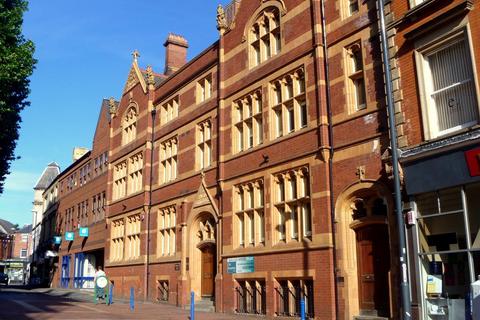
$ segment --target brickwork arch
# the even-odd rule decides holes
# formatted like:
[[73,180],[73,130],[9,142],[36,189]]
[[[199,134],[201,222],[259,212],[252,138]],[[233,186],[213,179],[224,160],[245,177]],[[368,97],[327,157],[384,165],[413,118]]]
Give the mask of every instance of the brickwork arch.
[[[360,314],[359,297],[358,271],[357,268],[357,250],[356,230],[366,226],[375,224],[388,225],[392,218],[393,208],[393,202],[389,188],[383,184],[373,180],[366,180],[354,183],[343,190],[338,197],[336,203],[336,216],[335,220],[337,233],[336,234],[338,268],[338,272],[337,276],[343,278],[343,297],[341,300],[345,301],[344,312],[345,319],[350,319]],[[385,214],[378,214],[374,208],[378,207],[378,199],[383,200]],[[385,245],[390,246],[387,242]]]

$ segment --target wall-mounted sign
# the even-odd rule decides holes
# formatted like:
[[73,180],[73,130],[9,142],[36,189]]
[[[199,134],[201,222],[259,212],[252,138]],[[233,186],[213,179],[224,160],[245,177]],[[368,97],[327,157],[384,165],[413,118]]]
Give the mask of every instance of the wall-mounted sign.
[[74,232],[66,232],[65,235],[65,240],[68,241],[73,241],[74,239]]
[[54,236],[54,244],[60,244],[61,242],[62,237],[60,236]]
[[80,227],[79,230],[79,236],[82,237],[88,237],[89,235],[89,228],[87,227]]
[[250,257],[246,257],[230,258],[227,259],[227,272],[231,274],[238,273],[247,273],[254,272],[254,258],[255,257],[251,256]]
[[476,176],[480,176],[480,148],[475,148],[477,149],[470,150],[465,152],[465,155],[470,174],[470,176],[474,177]]

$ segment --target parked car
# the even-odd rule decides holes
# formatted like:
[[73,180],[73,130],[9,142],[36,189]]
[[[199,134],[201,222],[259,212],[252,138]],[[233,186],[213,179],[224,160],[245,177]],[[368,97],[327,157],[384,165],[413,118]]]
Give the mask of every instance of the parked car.
[[9,279],[8,275],[4,273],[0,273],[0,284],[2,283],[6,285],[8,285]]

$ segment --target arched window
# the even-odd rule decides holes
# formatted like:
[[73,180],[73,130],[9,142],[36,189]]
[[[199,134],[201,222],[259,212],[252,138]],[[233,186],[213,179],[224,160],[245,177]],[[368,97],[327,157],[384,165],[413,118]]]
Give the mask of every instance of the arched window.
[[138,115],[136,109],[132,105],[127,111],[123,122],[122,141],[122,145],[128,144],[136,138],[136,127],[137,117]]
[[278,7],[270,7],[263,11],[258,18],[253,24],[250,29],[249,36],[250,65],[254,67],[267,60],[271,57],[279,53],[281,49],[280,15]]
[[366,108],[366,93],[364,75],[364,70],[362,52],[360,44],[357,43],[347,48],[347,66],[349,82],[348,90],[349,90],[351,96],[350,101],[351,106],[350,108],[352,112],[355,112]]

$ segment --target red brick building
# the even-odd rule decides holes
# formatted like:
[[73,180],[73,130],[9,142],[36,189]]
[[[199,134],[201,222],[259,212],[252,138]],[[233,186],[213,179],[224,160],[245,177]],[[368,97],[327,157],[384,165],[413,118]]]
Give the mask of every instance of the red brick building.
[[[56,199],[56,212],[55,231],[49,238],[50,245],[58,250],[58,260],[56,264],[56,275],[53,280],[53,285],[68,288],[94,288],[93,279],[96,267],[104,265],[105,227],[105,216],[109,138],[109,109],[111,105],[116,106],[116,102],[112,100],[103,100],[100,110],[96,129],[93,139],[92,150],[87,152],[67,168],[61,172],[54,182],[58,187],[58,195]],[[62,236],[60,245],[54,243],[54,236]]]
[[[1,243],[0,250],[0,261],[6,260],[12,258],[14,242],[15,225],[8,221],[0,218],[0,245]],[[0,262],[1,269],[4,269],[4,264]]]
[[479,88],[480,14],[477,1],[426,1],[418,0],[404,1],[392,0],[389,6],[390,20],[387,26],[389,37],[395,104],[399,146],[402,150],[401,162],[404,177],[405,209],[408,213],[410,224],[407,228],[409,236],[410,269],[412,289],[412,303],[414,314],[421,319],[447,319],[442,313],[462,319],[476,319],[479,315],[470,315],[470,284],[480,276],[480,249],[479,217],[480,171]]
[[26,225],[21,228],[15,231],[14,236],[14,241],[12,257],[18,259],[28,259],[28,254],[31,249],[32,241],[31,233],[32,229],[32,225]]
[[[324,13],[320,1],[292,1],[235,1],[225,9],[218,7],[217,23],[221,38],[191,61],[185,62],[187,41],[180,36],[169,35],[165,44],[167,52],[164,76],[138,67],[137,52],[118,108],[112,112],[110,139],[107,235],[105,250],[105,267],[118,295],[128,296],[132,287],[137,297],[187,306],[191,290],[200,306],[222,312],[257,313],[273,316],[291,316],[299,313],[299,300],[306,298],[308,315],[319,319],[350,318],[360,315],[395,317],[397,308],[396,267],[389,253],[395,249],[395,228],[389,181],[381,158],[388,146],[388,140],[378,37],[372,33],[376,10],[373,1],[352,3],[326,0]],[[328,60],[324,60],[322,21],[323,12],[327,23]],[[329,78],[325,77],[326,63],[330,66]]]
[[[193,290],[198,308],[227,312],[263,314],[270,316],[298,316],[300,299],[305,299],[307,314],[318,319],[394,319],[400,316],[399,291],[398,238],[392,194],[388,127],[376,1],[336,0],[234,1],[225,8],[217,7],[218,41],[187,63],[188,41],[174,33],[167,36],[165,70],[161,74],[139,66],[137,51],[119,102],[103,101],[92,150],[63,171],[56,181],[59,188],[56,234],[64,236],[59,251],[57,286],[91,287],[92,267],[102,264],[114,286],[115,295],[127,297],[133,287],[136,298],[187,306]],[[411,295],[415,317],[430,320],[429,305],[447,303],[455,306],[449,312],[463,313],[469,284],[479,272],[480,242],[477,199],[480,169],[478,165],[478,93],[476,53],[479,18],[470,1],[392,0],[385,5],[396,123],[403,171],[403,197],[410,224],[407,228]],[[441,293],[426,286],[427,279],[444,281]],[[88,227],[88,237],[79,237],[82,227]],[[74,240],[66,241],[67,232],[74,232]]]

